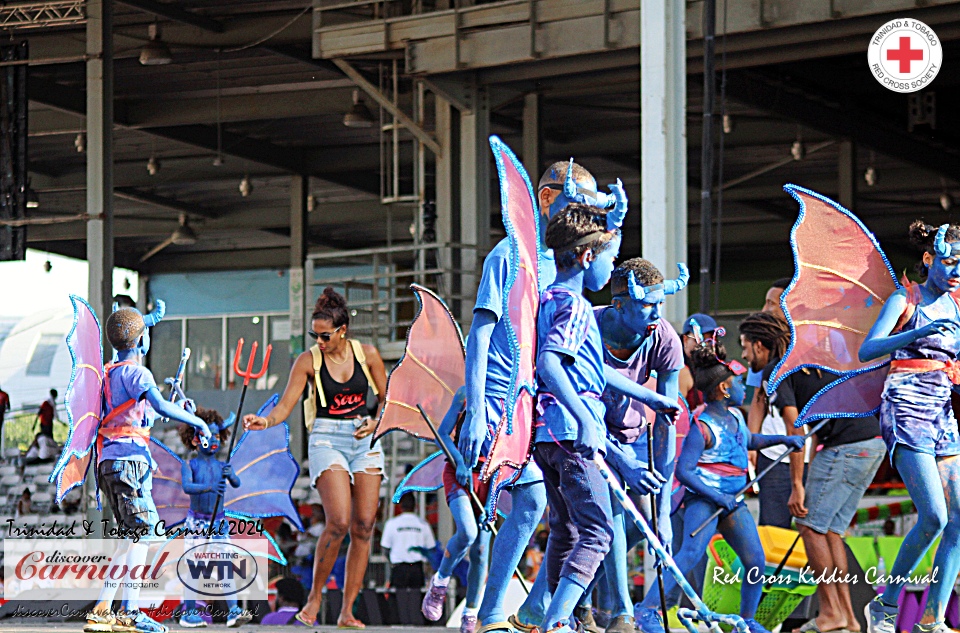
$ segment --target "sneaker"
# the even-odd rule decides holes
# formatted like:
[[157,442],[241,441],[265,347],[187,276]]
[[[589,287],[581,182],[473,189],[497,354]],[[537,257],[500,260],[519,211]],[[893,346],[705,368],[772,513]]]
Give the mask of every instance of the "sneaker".
[[460,629],[460,633],[474,633],[477,623],[477,615],[474,613],[468,613],[464,612],[461,619]]
[[198,613],[189,613],[180,617],[179,622],[179,626],[186,628],[193,628],[206,627],[207,623]]
[[86,623],[82,630],[86,633],[109,633],[113,631],[113,627],[116,622],[114,614],[110,611],[102,612],[91,611],[86,614]]
[[753,618],[744,618],[744,622],[751,633],[771,633]]
[[597,625],[591,607],[579,606],[574,609],[574,617],[579,623],[577,630],[586,633],[604,633],[604,630]]
[[447,584],[439,585],[437,582],[438,577],[435,573],[431,578],[429,588],[422,602],[421,610],[424,617],[431,621],[436,621],[440,620],[443,614],[443,608],[447,594]]
[[253,617],[251,613],[235,605],[228,613],[226,624],[228,628],[234,628],[239,627],[251,621]]
[[563,620],[549,627],[545,633],[576,633],[575,629],[572,628],[569,620]]
[[635,619],[631,616],[627,615],[615,616],[610,620],[605,630],[605,633],[634,633],[636,628]]
[[113,633],[168,633],[169,629],[165,626],[157,622],[144,613],[139,611],[131,611],[117,616],[116,623],[113,628]]
[[950,633],[951,629],[946,626],[944,622],[937,622],[930,624],[915,624],[911,633]]
[[639,606],[635,610],[635,618],[636,624],[642,633],[665,633],[664,623],[660,614],[656,608],[644,608]]
[[598,626],[605,629],[614,621],[614,617],[610,611],[601,609],[596,609],[594,612],[594,618]]
[[898,614],[898,606],[888,606],[881,601],[879,596],[868,603],[864,610],[868,627],[868,633],[896,633],[895,625]]

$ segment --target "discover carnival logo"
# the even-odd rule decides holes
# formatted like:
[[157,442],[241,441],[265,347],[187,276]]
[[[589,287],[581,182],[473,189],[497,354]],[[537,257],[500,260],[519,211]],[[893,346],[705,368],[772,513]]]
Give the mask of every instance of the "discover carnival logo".
[[871,40],[868,49],[868,61],[871,72],[879,83],[890,90],[901,93],[915,92],[927,87],[932,83],[940,70],[943,57],[942,45],[933,29],[924,23],[911,18],[902,18],[889,21],[878,29]]

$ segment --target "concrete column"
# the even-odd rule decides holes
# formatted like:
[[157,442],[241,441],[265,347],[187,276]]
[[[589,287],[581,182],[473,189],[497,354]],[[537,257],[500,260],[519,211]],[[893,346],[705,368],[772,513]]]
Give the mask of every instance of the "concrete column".
[[[290,360],[291,366],[298,355],[305,350],[305,302],[304,269],[308,245],[307,198],[309,191],[309,177],[301,175],[292,175],[290,186],[290,240],[289,283]],[[288,424],[290,428],[290,445],[294,454],[298,461],[306,457],[306,450],[302,409],[296,406],[289,416]]]
[[522,129],[522,161],[536,193],[536,189],[540,176],[541,169],[540,165],[541,149],[540,118],[541,100],[539,94],[535,93],[526,94],[524,98]]
[[[471,250],[464,251],[462,255],[462,268],[469,273],[475,270],[476,274],[464,274],[460,293],[465,297],[474,297],[484,254],[490,249],[490,163],[492,155],[489,146],[489,104],[486,87],[476,86],[471,92],[470,112],[460,112],[460,243],[477,245],[479,251]],[[472,301],[463,300],[471,304],[465,307],[463,317],[472,320]]]
[[856,145],[853,141],[846,139],[839,144],[838,171],[838,202],[850,211],[855,211],[855,206],[857,187]]
[[[641,112],[641,255],[659,267],[667,278],[676,278],[677,263],[686,261],[687,229],[685,107],[685,3],[656,0],[641,0]],[[676,296],[668,297],[664,304],[664,317],[678,326],[686,315],[687,293],[683,292]],[[653,556],[645,556],[645,587],[653,587],[656,576],[651,564]],[[669,494],[660,496],[660,521],[669,521]],[[672,426],[666,445],[674,446]],[[663,488],[667,491],[672,490],[672,476]],[[670,450],[668,460],[674,456]]]
[[[113,234],[113,60],[112,42],[113,0],[89,0],[86,4],[87,19],[86,28],[86,100],[87,172],[86,203],[87,213],[94,218],[87,222],[88,300],[103,325],[112,308],[112,279],[114,263]],[[95,530],[93,537],[102,538],[101,512],[88,500],[87,515]],[[103,348],[105,362],[112,358],[112,349],[104,335]],[[87,491],[92,490],[92,485],[86,485]],[[88,476],[87,484],[93,484]]]
[[[644,79],[641,84],[641,255],[656,265],[669,278],[676,278],[678,262],[687,262],[687,190],[685,110],[685,24],[684,3],[641,0],[641,73]],[[664,305],[665,318],[678,325],[686,317],[687,295],[683,293],[675,297],[668,298]]]

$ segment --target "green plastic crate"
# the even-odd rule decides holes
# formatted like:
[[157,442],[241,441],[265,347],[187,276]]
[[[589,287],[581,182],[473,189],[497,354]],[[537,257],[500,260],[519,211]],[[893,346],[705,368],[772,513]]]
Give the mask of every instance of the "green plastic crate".
[[[732,575],[738,572],[743,579],[743,567],[733,549],[723,539],[712,541],[707,553],[708,559],[703,587],[703,601],[714,612],[728,614],[740,614],[740,602],[741,582],[725,583],[713,583],[714,568],[721,567],[726,574]],[[784,569],[779,576],[790,576],[793,581],[788,584],[775,584],[764,588],[762,597],[755,616],[756,621],[769,630],[785,621],[805,597],[815,593],[816,585],[799,582],[798,572]],[[765,575],[772,575],[776,570],[776,566],[767,564]],[[725,625],[721,625],[726,630],[730,630]]]

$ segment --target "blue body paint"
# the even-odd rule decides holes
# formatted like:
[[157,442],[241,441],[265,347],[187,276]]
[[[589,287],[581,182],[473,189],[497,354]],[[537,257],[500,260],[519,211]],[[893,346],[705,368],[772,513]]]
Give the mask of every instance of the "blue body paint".
[[[183,463],[181,469],[183,491],[190,496],[190,510],[187,527],[198,530],[206,528],[213,524],[211,532],[214,540],[227,537],[229,529],[221,504],[217,518],[211,516],[219,495],[224,492],[227,481],[234,488],[238,488],[242,483],[229,464],[219,461],[216,456],[220,446],[219,427],[214,423],[210,428],[212,436],[205,447],[200,444],[199,435],[195,441],[198,453],[196,457]],[[196,599],[185,599],[184,610],[187,614],[196,612]],[[228,609],[234,609],[238,606],[236,597],[232,595],[225,598]],[[223,427],[228,427],[229,423],[225,421]]]
[[[941,622],[960,568],[960,441],[950,402],[950,391],[955,388],[944,371],[898,372],[895,366],[887,378],[880,412],[881,428],[893,460],[917,508],[918,521],[905,538],[889,575],[907,577],[938,536],[942,538],[933,563],[938,575],[931,586],[922,622]],[[933,253],[923,254],[929,278],[917,289],[919,296],[912,315],[896,334],[892,334],[909,303],[906,289],[899,290],[888,299],[859,351],[860,360],[868,360],[891,354],[894,360],[928,359],[954,363],[960,350],[960,312],[951,293],[960,288],[960,242],[944,243],[945,228],[940,228]],[[890,582],[881,598],[886,605],[896,605],[904,583]]]

